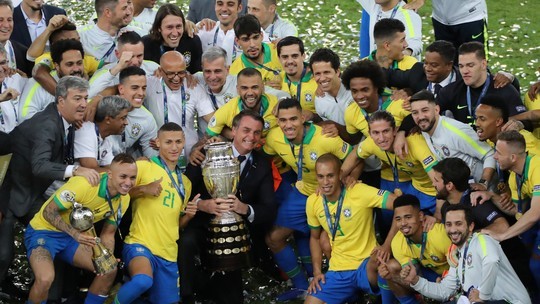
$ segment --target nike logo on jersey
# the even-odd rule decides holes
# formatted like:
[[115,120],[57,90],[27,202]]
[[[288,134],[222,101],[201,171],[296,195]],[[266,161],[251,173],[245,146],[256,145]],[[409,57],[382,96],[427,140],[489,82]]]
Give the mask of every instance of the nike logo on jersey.
[[288,154],[284,153],[279,153],[280,156],[285,156]]
[[457,108],[459,110],[469,107],[466,105],[462,106],[458,105]]
[[475,39],[481,36],[483,32],[480,33],[476,35],[472,35],[472,39]]

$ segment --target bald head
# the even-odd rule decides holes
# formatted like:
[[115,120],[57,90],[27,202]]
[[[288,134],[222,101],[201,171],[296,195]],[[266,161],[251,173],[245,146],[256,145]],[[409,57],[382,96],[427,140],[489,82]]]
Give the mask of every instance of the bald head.
[[160,59],[160,70],[166,84],[171,90],[179,90],[187,74],[186,69],[187,68],[184,56],[180,53],[176,51],[168,51],[163,54]]

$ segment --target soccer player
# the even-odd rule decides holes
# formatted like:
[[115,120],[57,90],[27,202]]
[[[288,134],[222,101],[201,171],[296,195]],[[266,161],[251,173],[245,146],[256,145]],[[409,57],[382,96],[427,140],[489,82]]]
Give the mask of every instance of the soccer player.
[[415,123],[420,129],[430,149],[439,161],[449,157],[457,157],[463,159],[467,164],[471,170],[471,174],[478,187],[482,186],[485,190],[495,171],[495,162],[493,158],[493,152],[487,143],[479,141],[478,137],[472,128],[468,125],[447,117],[440,115],[440,108],[434,99],[433,94],[426,90],[422,90],[412,96],[410,100],[412,117]]
[[377,48],[366,58],[370,60],[377,61],[381,67],[389,69],[409,70],[417,61],[417,59],[411,56],[403,54],[405,53],[408,47],[406,40],[405,27],[403,23],[396,19],[382,19],[375,24],[373,32],[374,37]]
[[[308,289],[309,294],[304,303],[343,303],[360,290],[364,292],[377,295],[379,291],[377,284],[377,266],[376,251],[377,243],[373,226],[373,208],[392,208],[395,196],[387,191],[377,189],[359,182],[350,188],[345,188],[340,179],[340,159],[335,155],[328,153],[321,156],[317,159],[315,167],[317,182],[320,190],[320,194],[311,194],[307,200],[305,211],[310,231],[310,246],[313,265],[314,277]],[[326,273],[322,273],[322,251],[319,244],[321,233],[323,229],[331,239],[332,253],[329,269]]]
[[134,302],[139,296],[148,291],[151,303],[176,303],[180,300],[179,279],[177,260],[178,248],[179,229],[185,226],[197,211],[198,194],[189,202],[192,186],[190,180],[182,174],[177,164],[182,153],[185,140],[182,128],[174,122],[170,122],[163,125],[159,130],[156,144],[159,149],[159,155],[148,160],[137,161],[138,174],[136,182],[137,186],[130,191],[133,201],[133,220],[123,248],[123,256],[129,271],[130,280],[121,287],[113,303],[126,304]]
[[267,238],[267,244],[273,253],[277,264],[292,279],[295,289],[277,298],[280,300],[285,300],[298,297],[307,290],[308,284],[304,270],[301,265],[297,263],[297,257],[291,246],[287,244],[287,240],[294,232],[297,249],[307,273],[311,275],[311,267],[309,249],[309,229],[307,225],[305,211],[305,204],[307,197],[315,192],[317,185],[315,171],[315,162],[319,156],[330,152],[343,160],[351,150],[350,145],[337,137],[328,137],[323,135],[321,127],[311,124],[305,124],[305,119],[302,114],[302,109],[298,100],[289,98],[280,101],[277,111],[279,128],[271,129],[266,138],[266,142],[262,149],[269,155],[279,155],[287,165],[291,166],[297,174],[297,179],[288,196],[282,200],[274,226]]
[[265,89],[261,74],[256,68],[246,68],[241,70],[237,77],[237,92],[239,96],[229,101],[222,107],[217,110],[211,119],[205,132],[210,136],[222,135],[227,138],[232,138],[231,130],[233,117],[244,109],[250,109],[260,114],[265,121],[263,132],[265,136],[277,123],[276,118],[272,112],[277,102],[277,98],[272,95],[265,94]]
[[230,73],[236,75],[242,70],[247,67],[255,68],[261,73],[264,84],[280,90],[282,81],[280,74],[282,67],[281,63],[278,58],[275,45],[263,42],[264,35],[259,22],[255,16],[251,15],[246,15],[237,19],[234,24],[235,37],[235,42],[239,45],[243,52],[241,56],[235,59],[230,67]]
[[411,135],[407,137],[409,152],[406,158],[402,159],[397,157],[393,152],[393,143],[397,130],[394,118],[389,112],[383,111],[376,111],[369,119],[369,131],[370,137],[358,145],[356,156],[353,152],[347,157],[342,168],[344,176],[349,175],[354,168],[359,164],[363,164],[364,160],[373,155],[377,156],[385,165],[381,172],[381,189],[387,190],[399,196],[404,193],[414,195],[419,199],[421,206],[421,210],[425,213],[431,215],[435,212],[435,197],[436,193],[432,183],[434,175],[431,169],[437,163],[437,159],[430,149],[424,138],[418,134]]
[[460,291],[469,302],[503,303],[503,302],[531,304],[527,291],[519,279],[502,250],[499,244],[490,236],[479,233],[473,233],[474,225],[469,207],[459,204],[449,206],[444,217],[445,229],[455,248],[449,255],[450,268],[447,275],[439,283],[431,282],[417,275],[417,271],[413,265],[405,265],[400,274],[401,278],[417,291],[423,295],[438,301],[447,301],[450,297],[458,296]]
[[497,95],[504,99],[510,116],[525,112],[526,110],[519,93],[513,85],[509,85],[499,88],[495,87],[494,76],[487,69],[487,63],[485,49],[481,43],[472,41],[465,43],[459,47],[459,68],[462,78],[443,88],[437,96],[437,102],[439,105],[441,112],[451,111],[455,119],[464,123],[474,124],[475,116],[475,110],[485,96],[492,94]]
[[247,6],[248,13],[257,17],[262,27],[272,42],[276,43],[281,39],[288,36],[298,36],[298,31],[295,25],[288,20],[281,18],[277,12],[277,0],[249,0]]
[[357,0],[369,16],[368,20],[370,41],[369,47],[371,52],[378,48],[376,35],[374,34],[376,23],[385,18],[398,20],[405,25],[402,32],[406,38],[407,47],[404,52],[408,55],[418,57],[422,52],[423,45],[422,42],[422,24],[420,16],[415,11],[402,8],[406,4],[399,0],[379,0],[375,1],[365,0]]
[[[83,177],[73,177],[52,196],[45,202],[40,210],[30,222],[25,233],[25,244],[31,268],[35,276],[35,280],[30,291],[28,303],[38,304],[46,300],[49,289],[54,278],[53,259],[58,257],[75,266],[92,272],[96,271],[92,263],[92,251],[89,247],[96,245],[96,240],[94,236],[76,229],[70,224],[69,216],[75,202],[79,203],[93,212],[94,216],[94,223],[105,220],[100,237],[101,243],[113,253],[114,247],[114,236],[121,219],[129,205],[130,197],[128,193],[134,185],[137,173],[137,167],[133,158],[125,154],[119,154],[114,159],[108,172],[101,174],[98,186],[93,186]],[[85,304],[104,303],[116,275],[116,269],[108,273],[97,275],[89,289]]]
[[277,53],[283,69],[281,76],[283,79],[281,90],[288,92],[290,96],[299,100],[308,121],[319,119],[315,116],[315,103],[317,87],[318,86],[308,66],[304,63],[306,56],[302,40],[293,36],[288,36],[281,39],[277,44]]
[[[449,267],[446,256],[451,243],[447,235],[443,224],[435,223],[432,229],[427,232],[423,230],[424,214],[420,209],[420,201],[414,195],[406,194],[397,198],[394,202],[394,220],[399,230],[392,240],[392,252],[394,259],[380,263],[378,270],[381,277],[386,279],[391,290],[396,296],[400,303],[416,303],[416,300],[407,284],[404,284],[400,278],[400,273],[403,266],[411,264],[418,269],[422,276],[433,282],[447,271]],[[388,303],[385,301],[388,294],[382,291],[383,303]]]
[[150,144],[157,136],[157,126],[154,118],[150,112],[143,107],[143,101],[146,95],[146,74],[143,69],[135,66],[125,68],[121,71],[119,76],[120,82],[118,86],[119,96],[129,101],[132,105],[132,109],[128,114],[128,123],[122,135],[115,135],[110,138],[113,139],[113,154],[127,152],[133,155],[151,157],[157,155],[157,151]]

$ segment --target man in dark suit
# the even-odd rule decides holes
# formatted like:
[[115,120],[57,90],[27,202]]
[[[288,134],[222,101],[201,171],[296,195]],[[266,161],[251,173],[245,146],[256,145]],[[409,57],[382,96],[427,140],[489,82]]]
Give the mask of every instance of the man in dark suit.
[[[195,255],[204,253],[207,247],[206,240],[206,234],[209,221],[214,215],[219,215],[226,211],[232,211],[242,216],[247,224],[250,234],[253,257],[256,264],[260,260],[268,261],[270,254],[264,242],[264,236],[271,227],[275,219],[277,207],[274,200],[273,181],[270,162],[261,152],[253,150],[261,139],[264,121],[257,113],[249,110],[244,110],[233,119],[233,153],[241,162],[241,175],[236,194],[228,199],[212,199],[206,190],[203,180],[200,166],[188,165],[186,173],[193,185],[192,193],[201,193],[202,200],[198,202],[198,213],[181,234],[179,245],[179,264],[181,284],[182,303],[193,303],[194,285],[195,278],[198,273],[194,261]],[[214,273],[210,282],[211,287],[205,290],[213,290],[211,295],[217,303],[243,303],[243,294],[241,270]]]
[[9,68],[18,69],[25,73],[26,75],[31,76],[31,72],[34,64],[27,60],[26,57],[27,47],[14,40],[10,40],[10,37],[15,37],[12,34],[14,25],[13,20],[13,7],[10,0],[0,0],[0,19],[5,20],[2,26],[3,30],[0,33],[0,42],[5,48],[7,52],[7,57],[9,64]]
[[45,200],[43,195],[47,188],[56,180],[63,180],[73,176],[85,176],[91,184],[96,185],[99,181],[99,175],[95,170],[81,167],[74,165],[73,150],[73,137],[75,133],[72,124],[77,121],[82,121],[87,102],[88,92],[88,82],[78,77],[66,76],[59,81],[56,92],[56,102],[48,105],[44,110],[15,128],[10,134],[13,154],[8,174],[11,185],[9,200],[6,213],[0,225],[0,283],[4,277],[13,257],[13,229],[16,219],[27,225],[29,221],[40,208]]
[[11,37],[11,41],[16,41],[28,48],[35,39],[38,36],[43,32],[49,23],[49,20],[55,15],[66,15],[66,11],[63,9],[31,0],[23,0],[20,5],[14,8],[13,15],[14,28]]

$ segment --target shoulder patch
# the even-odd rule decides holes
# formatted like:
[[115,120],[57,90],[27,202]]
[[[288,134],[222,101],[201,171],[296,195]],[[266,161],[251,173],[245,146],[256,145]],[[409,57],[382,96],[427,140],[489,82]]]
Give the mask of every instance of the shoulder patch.
[[378,197],[379,196],[383,196],[385,192],[385,190],[381,189],[377,192]]
[[211,127],[215,127],[216,125],[216,118],[214,115],[209,122],[209,126]]
[[341,150],[342,150],[343,153],[347,152],[347,151],[349,148],[349,144],[345,142],[344,142]]
[[423,160],[423,164],[426,165],[427,165],[434,161],[433,157],[431,155],[429,156]]

